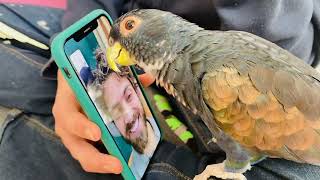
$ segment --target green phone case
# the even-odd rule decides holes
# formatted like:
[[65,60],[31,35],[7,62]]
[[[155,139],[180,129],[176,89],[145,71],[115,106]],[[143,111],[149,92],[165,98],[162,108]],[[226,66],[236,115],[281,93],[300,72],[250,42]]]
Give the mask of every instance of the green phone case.
[[[123,167],[122,175],[124,179],[128,180],[135,179],[135,177],[131,171],[112,137],[95,107],[82,85],[71,65],[65,53],[64,49],[64,45],[68,37],[72,35],[84,26],[101,15],[105,15],[112,24],[112,18],[103,10],[94,10],[89,14],[84,17],[66,29],[55,37],[51,45],[51,49],[52,55],[56,63],[70,86],[73,90],[79,102],[87,115],[92,121],[98,125],[102,133],[102,141],[110,154],[117,157],[120,160]],[[68,76],[63,69],[66,68],[69,72]],[[146,99],[151,111],[153,111],[147,99]],[[142,88],[142,92],[146,98],[145,93]],[[161,130],[159,126],[160,132],[161,134]],[[152,112],[153,116],[155,114]],[[140,88],[141,86],[139,82]]]

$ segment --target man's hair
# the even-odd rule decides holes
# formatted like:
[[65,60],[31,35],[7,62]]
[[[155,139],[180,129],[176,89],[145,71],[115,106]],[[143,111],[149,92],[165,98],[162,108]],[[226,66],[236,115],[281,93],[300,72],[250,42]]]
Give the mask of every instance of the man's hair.
[[[139,86],[135,78],[131,76],[130,75],[130,68],[128,67],[121,67],[119,68],[121,72],[116,72],[111,69],[107,66],[106,57],[104,52],[101,48],[97,48],[95,51],[95,56],[97,60],[97,68],[93,74],[94,77],[94,81],[88,84],[87,89],[89,95],[96,106],[99,112],[103,119],[108,121],[108,123],[112,121],[111,117],[108,113],[108,110],[106,105],[104,101],[104,94],[103,85],[110,75],[114,73],[119,76],[127,78],[137,94],[139,90]],[[104,69],[101,68],[106,68]]]
[[105,80],[107,79],[110,74],[115,73],[121,77],[126,76],[127,78],[135,89],[138,87],[138,84],[134,77],[130,76],[130,67],[126,67],[126,66],[119,67],[120,71],[121,72],[116,72],[112,70],[112,69],[108,67],[107,60],[105,53],[101,48],[97,48],[95,51],[95,57],[97,60],[97,64],[96,68],[97,68],[95,73],[93,73],[95,81],[96,80],[100,80],[100,82],[96,82],[94,83],[99,83],[102,85]]

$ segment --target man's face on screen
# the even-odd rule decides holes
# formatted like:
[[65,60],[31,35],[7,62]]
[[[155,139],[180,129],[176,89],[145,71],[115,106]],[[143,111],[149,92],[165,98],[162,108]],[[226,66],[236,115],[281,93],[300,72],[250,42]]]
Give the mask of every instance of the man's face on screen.
[[144,150],[148,141],[148,138],[145,113],[142,105],[140,101],[139,97],[134,88],[130,82],[127,77],[117,75],[116,73],[112,72],[106,79],[103,85],[104,95],[104,99],[108,110],[110,114],[121,134],[125,139],[131,143],[137,152],[142,153]]

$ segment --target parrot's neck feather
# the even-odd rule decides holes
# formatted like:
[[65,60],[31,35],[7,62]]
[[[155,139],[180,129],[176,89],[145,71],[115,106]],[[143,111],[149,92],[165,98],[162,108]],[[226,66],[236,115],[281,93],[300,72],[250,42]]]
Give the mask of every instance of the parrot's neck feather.
[[160,60],[155,60],[154,62],[156,63],[152,64],[150,63],[148,64],[143,61],[138,61],[138,66],[139,66],[146,72],[148,72],[154,74],[155,71],[158,71],[163,67],[164,63],[164,62]]

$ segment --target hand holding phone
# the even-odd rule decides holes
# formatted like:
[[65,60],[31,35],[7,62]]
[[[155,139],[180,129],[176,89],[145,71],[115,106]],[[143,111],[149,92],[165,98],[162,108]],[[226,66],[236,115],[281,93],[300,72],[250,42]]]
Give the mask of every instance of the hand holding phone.
[[[112,21],[108,15],[103,10],[96,10],[85,17],[67,29],[56,37],[52,45],[52,53],[62,73],[60,75],[56,101],[53,111],[56,119],[56,130],[63,142],[69,150],[74,158],[77,159],[85,170],[90,172],[109,173],[120,173],[122,164],[122,174],[125,179],[141,179],[158,144],[161,138],[161,134],[158,125],[141,86],[137,80],[134,68],[119,67],[122,72],[115,72],[109,69],[105,53],[108,47],[108,36]],[[90,141],[96,141],[101,139],[109,153],[115,156],[114,157],[101,153],[94,147]],[[155,78],[145,74],[141,76],[144,83],[151,84]],[[62,74],[67,81],[60,78]],[[77,104],[75,98],[79,101],[81,106]],[[89,117],[90,121],[84,114],[84,112]],[[66,81],[71,87],[66,86]],[[70,93],[71,89],[75,94]],[[101,130],[97,132],[97,127]]]
[[101,138],[101,133],[99,127],[94,123],[88,119],[84,113],[73,92],[66,81],[63,77],[60,71],[58,71],[58,87],[55,102],[53,108],[53,114],[55,118],[55,130],[62,140],[62,141],[73,157],[78,160],[84,170],[88,172],[101,173],[108,173],[121,174],[122,168],[120,161],[116,158],[110,155],[99,152],[89,141],[99,141]]
[[[83,112],[81,107],[76,98],[73,92],[66,81],[63,77],[60,71],[58,71],[58,87],[55,102],[53,108],[53,114],[55,118],[55,130],[62,140],[64,144],[68,149],[73,157],[78,160],[81,165],[85,171],[89,172],[100,173],[112,173],[117,174],[121,173],[122,167],[120,161],[116,158],[110,155],[105,154],[100,152],[90,143],[87,141],[97,141],[101,139],[101,134],[100,130],[96,124],[89,120]],[[140,81],[144,87],[148,87],[149,85],[153,83],[154,79],[151,74],[146,74],[146,73],[139,76]]]

